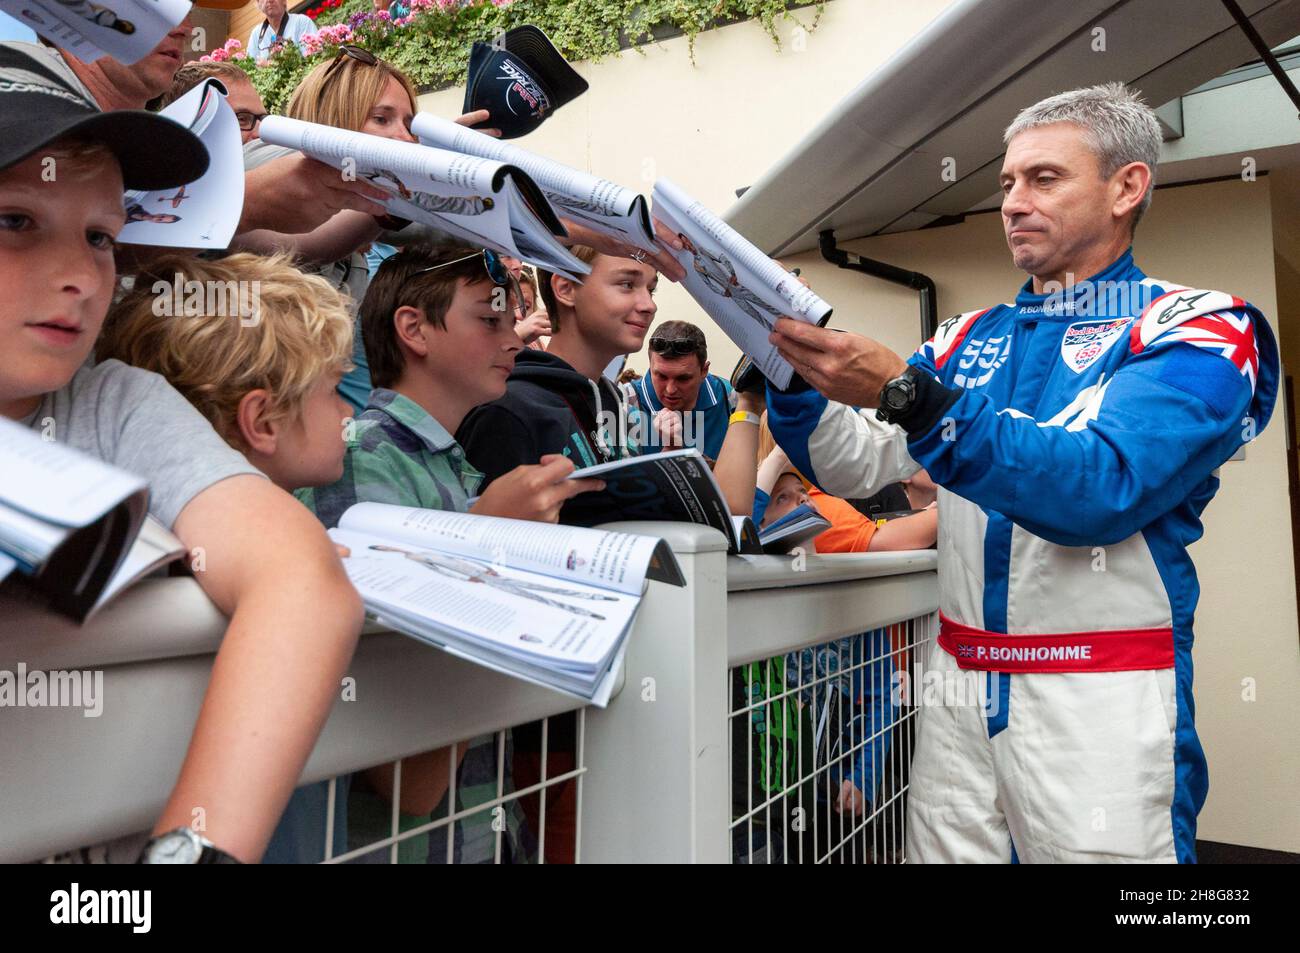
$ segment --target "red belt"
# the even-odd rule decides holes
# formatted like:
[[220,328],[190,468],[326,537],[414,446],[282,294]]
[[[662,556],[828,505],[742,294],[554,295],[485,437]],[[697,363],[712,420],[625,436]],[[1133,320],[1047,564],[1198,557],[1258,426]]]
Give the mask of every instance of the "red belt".
[[939,645],[957,660],[959,668],[1015,673],[1022,672],[1048,673],[1125,671],[1172,668],[1174,664],[1173,632],[1171,627],[1046,634],[1002,634],[975,628],[953,621],[940,613]]

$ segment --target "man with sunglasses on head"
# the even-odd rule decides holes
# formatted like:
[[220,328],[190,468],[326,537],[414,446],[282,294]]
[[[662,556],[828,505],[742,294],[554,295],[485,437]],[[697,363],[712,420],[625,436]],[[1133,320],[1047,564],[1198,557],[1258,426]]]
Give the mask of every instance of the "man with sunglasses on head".
[[709,460],[717,460],[732,416],[737,406],[737,397],[728,380],[709,374],[706,338],[698,326],[674,319],[661,325],[649,339],[649,372],[629,385],[634,403],[651,425],[645,428],[646,449],[655,450],[686,446],[698,448]]

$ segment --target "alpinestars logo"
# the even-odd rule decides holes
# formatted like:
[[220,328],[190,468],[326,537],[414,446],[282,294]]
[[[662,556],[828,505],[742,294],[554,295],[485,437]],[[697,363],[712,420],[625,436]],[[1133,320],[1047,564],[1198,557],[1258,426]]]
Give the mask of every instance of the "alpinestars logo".
[[1156,323],[1162,325],[1167,323],[1179,315],[1192,310],[1198,300],[1206,296],[1207,292],[1201,292],[1186,298],[1181,294],[1157,316]]

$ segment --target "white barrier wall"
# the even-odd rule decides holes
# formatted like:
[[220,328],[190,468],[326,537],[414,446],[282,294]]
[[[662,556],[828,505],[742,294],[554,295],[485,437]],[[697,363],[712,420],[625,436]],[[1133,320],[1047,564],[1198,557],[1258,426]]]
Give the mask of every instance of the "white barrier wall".
[[[579,756],[579,858],[590,861],[647,862],[729,862],[728,666],[908,619],[927,618],[938,608],[933,551],[792,559],[772,556],[727,558],[722,534],[698,526],[660,523],[624,523],[616,528],[664,537],[672,545],[688,582],[684,588],[651,582],[630,638],[623,683],[605,711],[588,707]],[[0,753],[0,863],[27,861],[149,829],[169,793],[186,750],[225,622],[191,579],[156,579],[136,586],[84,627],[6,600],[0,607],[0,671],[82,670],[103,672],[100,713],[87,718],[81,707],[30,707],[5,709]],[[304,773],[303,782],[317,781],[571,710],[573,699],[461,660],[407,637],[375,629],[364,634],[348,672],[352,690],[342,691]]]

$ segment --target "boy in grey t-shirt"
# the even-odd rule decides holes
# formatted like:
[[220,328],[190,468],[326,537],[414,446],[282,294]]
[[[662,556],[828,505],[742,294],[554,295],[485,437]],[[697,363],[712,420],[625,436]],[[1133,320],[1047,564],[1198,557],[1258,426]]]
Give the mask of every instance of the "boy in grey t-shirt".
[[[114,238],[124,224],[123,189],[173,188],[198,178],[208,166],[206,150],[185,127],[138,111],[101,114],[53,70],[12,47],[0,46],[0,285],[0,340],[5,341],[0,370],[0,415],[34,426],[149,479],[155,513],[190,549],[203,548],[206,568],[196,579],[230,620],[184,761],[143,856],[151,862],[223,863],[258,860],[322,727],[354,648],[362,617],[362,607],[326,534],[307,510],[239,459],[159,377],[112,362],[85,368],[115,287]],[[203,836],[190,827],[202,815]]]
[[36,411],[20,421],[56,440],[149,480],[150,490],[149,512],[170,529],[184,507],[204,490],[226,478],[242,474],[261,476],[260,472],[219,437],[205,419],[159,375],[112,360],[82,367],[63,389],[43,395]]

